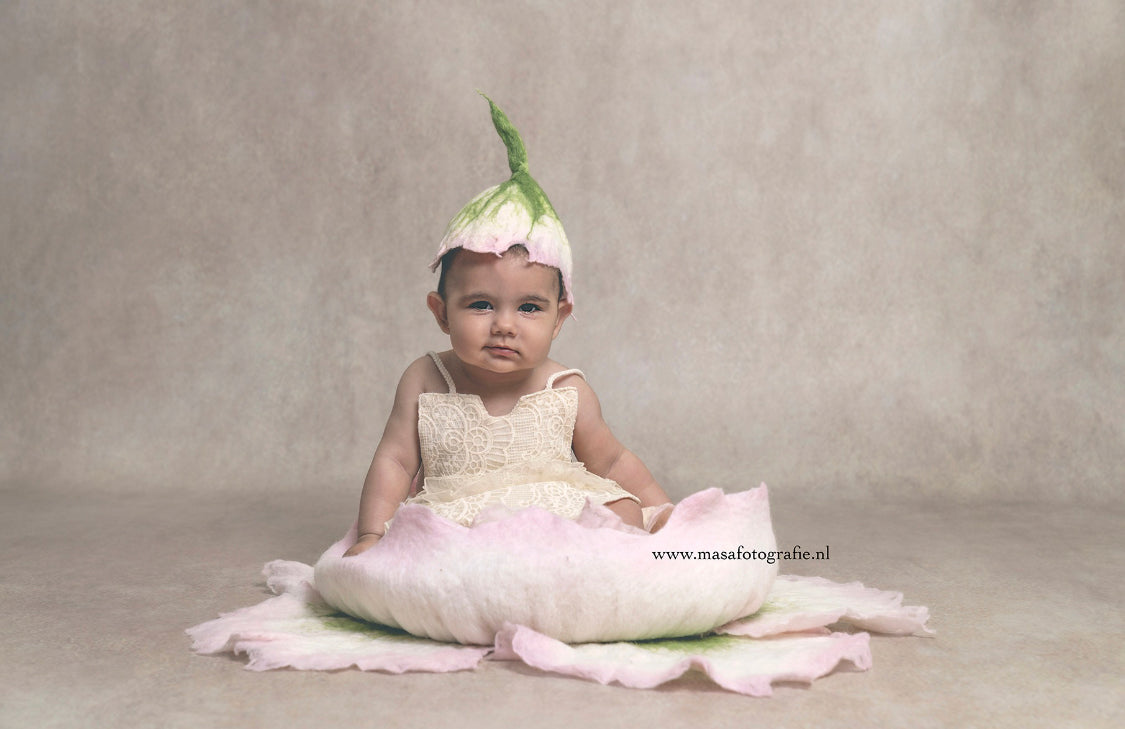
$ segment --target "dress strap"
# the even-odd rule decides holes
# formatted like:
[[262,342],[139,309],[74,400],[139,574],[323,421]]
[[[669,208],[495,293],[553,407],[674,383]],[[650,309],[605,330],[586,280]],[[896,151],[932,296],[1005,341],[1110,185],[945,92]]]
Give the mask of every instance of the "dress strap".
[[456,389],[453,381],[448,371],[437,353],[431,351],[427,353],[431,357],[440,373],[443,377],[448,387],[449,394],[450,393],[456,394]]
[[552,389],[555,381],[560,378],[568,375],[575,374],[585,379],[584,374],[578,369],[569,369],[555,373],[548,377],[545,389]]

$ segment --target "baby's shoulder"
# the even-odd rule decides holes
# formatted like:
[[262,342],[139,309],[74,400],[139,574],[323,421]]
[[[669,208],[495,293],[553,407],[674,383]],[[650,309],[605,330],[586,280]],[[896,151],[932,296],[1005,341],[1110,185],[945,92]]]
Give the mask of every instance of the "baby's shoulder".
[[577,391],[577,418],[576,429],[585,430],[596,425],[602,421],[601,408],[599,398],[581,370],[565,366],[553,361],[549,361],[550,369],[549,380],[553,378],[552,388],[570,387]]
[[410,363],[400,379],[399,388],[400,394],[409,398],[415,398],[422,393],[431,392],[446,392],[448,388],[439,370],[431,357],[427,354],[420,357]]
[[575,387],[581,392],[590,389],[584,374],[580,369],[567,366],[549,359],[544,366],[543,377],[544,381],[550,383],[552,388],[567,387]]

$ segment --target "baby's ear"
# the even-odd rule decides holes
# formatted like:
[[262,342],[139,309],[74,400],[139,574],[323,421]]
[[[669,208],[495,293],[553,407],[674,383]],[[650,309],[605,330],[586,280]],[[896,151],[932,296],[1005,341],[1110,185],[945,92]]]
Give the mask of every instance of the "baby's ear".
[[427,296],[427,305],[433,314],[438,325],[445,334],[450,334],[449,330],[446,303],[436,291],[431,291]]
[[552,339],[557,338],[561,330],[563,324],[571,314],[574,305],[570,302],[564,300],[559,302],[557,319],[552,337]]

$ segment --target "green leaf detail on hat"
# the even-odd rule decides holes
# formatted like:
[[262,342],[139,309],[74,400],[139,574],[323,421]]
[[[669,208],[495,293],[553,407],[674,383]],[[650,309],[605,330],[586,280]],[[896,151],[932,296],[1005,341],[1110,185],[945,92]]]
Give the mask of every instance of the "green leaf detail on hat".
[[526,150],[518,132],[504,113],[489,97],[480,93],[488,101],[495,130],[506,146],[511,177],[501,184],[483,191],[461,209],[451,221],[431,269],[435,269],[446,252],[456,248],[501,255],[514,245],[522,244],[527,248],[530,261],[557,268],[562,272],[565,300],[573,302],[571,282],[572,259],[569,244],[558,216],[543,190],[529,173]]

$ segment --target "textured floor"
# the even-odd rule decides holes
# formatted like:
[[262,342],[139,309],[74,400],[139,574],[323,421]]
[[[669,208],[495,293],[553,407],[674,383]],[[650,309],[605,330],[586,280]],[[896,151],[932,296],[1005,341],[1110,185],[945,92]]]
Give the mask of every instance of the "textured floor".
[[311,562],[343,532],[354,511],[354,494],[308,492],[265,497],[72,495],[21,486],[0,491],[0,605],[6,618],[0,625],[0,727],[69,727],[448,726],[600,727],[629,725],[760,726],[1119,727],[1125,716],[1122,687],[1125,621],[1121,615],[1125,509],[1030,505],[877,505],[860,502],[807,505],[776,487],[770,492],[779,546],[831,547],[831,560],[783,565],[783,572],[812,574],[905,592],[907,603],[930,606],[935,638],[872,638],[874,667],[865,674],[842,670],[807,687],[783,685],[767,700],[722,692],[702,678],[689,676],[650,692],[546,675],[515,664],[484,663],[477,671],[442,675],[244,671],[240,660],[192,655],[183,628],[266,597],[258,570],[273,557]]

